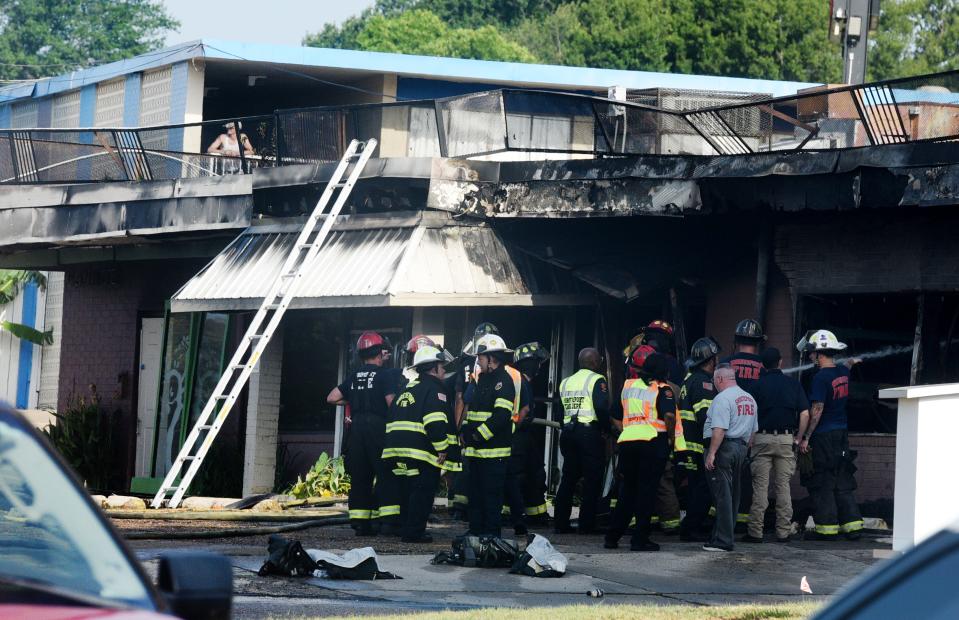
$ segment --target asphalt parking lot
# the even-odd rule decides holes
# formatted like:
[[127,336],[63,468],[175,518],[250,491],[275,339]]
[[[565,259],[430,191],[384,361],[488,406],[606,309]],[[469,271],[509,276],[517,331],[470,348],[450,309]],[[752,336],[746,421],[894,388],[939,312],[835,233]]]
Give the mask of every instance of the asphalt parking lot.
[[[436,552],[449,548],[452,537],[464,530],[462,524],[442,518],[431,526],[436,541],[430,544],[404,544],[393,538],[355,538],[348,526],[328,526],[286,534],[306,547],[342,552],[355,547],[371,546],[378,552],[380,568],[401,576],[402,580],[346,581],[312,578],[259,577],[256,572],[266,558],[267,536],[180,540],[151,539],[130,541],[147,570],[155,570],[156,558],[168,549],[205,548],[229,555],[234,567],[235,614],[239,618],[355,615],[399,611],[410,612],[483,607],[545,607],[569,604],[714,604],[782,602],[825,599],[876,561],[873,551],[890,549],[885,539],[868,536],[859,541],[738,544],[734,552],[724,554],[705,552],[697,544],[680,542],[676,537],[653,536],[663,549],[655,554],[602,549],[602,536],[554,535],[547,529],[541,532],[569,558],[569,570],[563,578],[542,579],[508,574],[505,569],[481,569],[429,564]],[[121,531],[158,530],[155,522],[118,522]],[[161,524],[171,531],[207,526],[211,524]],[[804,596],[798,585],[806,575],[814,594]],[[602,598],[590,598],[585,593],[596,588],[605,591]]]

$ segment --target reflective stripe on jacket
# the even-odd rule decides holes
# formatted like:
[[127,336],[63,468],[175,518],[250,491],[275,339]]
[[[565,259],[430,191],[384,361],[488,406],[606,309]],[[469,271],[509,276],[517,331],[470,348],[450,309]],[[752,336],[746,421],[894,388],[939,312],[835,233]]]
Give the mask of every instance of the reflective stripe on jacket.
[[591,423],[598,420],[592,397],[593,391],[597,382],[605,378],[601,375],[587,369],[580,369],[579,371],[563,380],[560,385],[560,396],[564,411],[563,424],[569,424],[575,418],[582,423]]
[[519,418],[521,395],[522,376],[519,370],[516,369],[511,366],[505,366],[506,371],[512,380],[515,392],[515,395],[513,405],[513,410],[511,418],[513,423],[515,424],[519,422]]
[[[659,433],[663,433],[667,431],[665,419],[659,419],[656,405],[660,388],[668,385],[667,383],[655,381],[647,385],[642,379],[629,379],[624,382],[621,398],[623,413],[623,429],[617,443],[632,441],[650,441],[656,438]],[[675,413],[675,423],[674,446],[677,451],[683,451],[687,449],[683,434],[682,419],[677,406]]]

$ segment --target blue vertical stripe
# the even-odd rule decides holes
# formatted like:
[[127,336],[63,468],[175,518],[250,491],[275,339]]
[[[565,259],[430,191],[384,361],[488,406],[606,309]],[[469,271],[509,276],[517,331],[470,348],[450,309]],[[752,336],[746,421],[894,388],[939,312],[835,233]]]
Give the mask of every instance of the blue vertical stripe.
[[[25,340],[21,340],[20,343],[17,385],[16,406],[21,409],[29,407],[29,401],[33,360],[33,350],[35,345]],[[36,328],[37,298],[38,290],[36,284],[30,283],[23,288],[20,296],[22,300],[22,317],[20,322],[27,326]]]
[[11,124],[11,105],[3,105],[0,109],[0,128],[10,128]]
[[123,124],[127,127],[135,127],[139,125],[140,104],[141,96],[141,73],[137,73],[126,76],[124,100],[124,111]]

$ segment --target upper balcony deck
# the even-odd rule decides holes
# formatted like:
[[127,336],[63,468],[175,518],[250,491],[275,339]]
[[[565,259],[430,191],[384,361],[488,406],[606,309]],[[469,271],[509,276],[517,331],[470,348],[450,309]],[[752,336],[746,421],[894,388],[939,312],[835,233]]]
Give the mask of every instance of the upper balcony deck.
[[[709,107],[709,92],[696,100],[685,92],[628,94],[626,101],[551,91],[503,89],[441,99],[276,110],[270,115],[151,127],[0,130],[0,185],[61,184],[171,180],[246,174],[269,168],[321,164],[338,160],[350,139],[378,138],[377,158],[452,158],[495,161],[605,158],[644,155],[734,155],[840,150],[858,147],[959,139],[959,70],[855,86],[813,89],[794,96],[753,100]],[[207,153],[228,122],[235,122],[252,147],[252,153]]]

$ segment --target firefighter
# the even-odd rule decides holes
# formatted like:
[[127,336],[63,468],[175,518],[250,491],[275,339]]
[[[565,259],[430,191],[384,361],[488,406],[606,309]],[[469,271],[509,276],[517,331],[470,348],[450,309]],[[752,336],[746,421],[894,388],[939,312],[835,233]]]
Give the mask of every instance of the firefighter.
[[382,452],[384,484],[378,484],[378,494],[381,500],[380,514],[399,514],[401,523],[399,532],[404,542],[432,542],[432,537],[426,533],[427,520],[432,508],[434,497],[451,439],[455,442],[451,423],[452,403],[446,393],[444,364],[453,360],[448,354],[435,346],[418,346],[412,362],[417,377],[409,381],[405,388],[393,402],[385,429],[385,446]]
[[615,549],[631,519],[635,516],[636,522],[630,546],[632,551],[658,551],[660,547],[649,539],[651,518],[660,478],[666,467],[671,445],[679,452],[685,450],[682,425],[673,390],[667,382],[668,366],[666,358],[655,352],[648,344],[635,349],[627,366],[628,379],[624,383],[621,398],[622,418],[613,420],[614,427],[621,430],[618,440],[619,456],[617,475],[619,486],[618,499],[604,543],[604,548]]
[[[674,535],[680,532],[680,505],[677,490],[677,484],[681,478],[674,476],[673,467],[666,467],[660,479],[653,521],[666,535]],[[654,320],[644,328],[644,343],[650,346],[666,359],[668,371],[667,379],[674,394],[678,394],[685,374],[681,365],[672,354],[674,330],[670,324],[663,320]]]
[[[759,352],[766,339],[760,324],[752,319],[744,319],[737,324],[734,333],[735,353],[722,359],[720,363],[728,364],[736,371],[736,384],[755,398],[755,390],[763,370],[763,363]],[[748,523],[752,500],[752,479],[750,466],[747,461],[747,465],[741,468],[741,487],[740,502],[737,508],[736,525],[736,532],[745,532]]]
[[837,353],[846,349],[847,345],[839,341],[831,331],[819,330],[811,335],[806,348],[818,370],[813,379],[808,401],[811,403],[809,427],[799,444],[801,453],[812,453],[813,473],[808,485],[814,503],[815,539],[833,540],[841,533],[851,540],[859,539],[863,523],[854,495],[856,489],[854,455],[848,443],[847,405],[849,393],[849,368],[845,365],[837,365],[834,358]]
[[713,374],[721,348],[711,337],[704,337],[693,343],[686,365],[690,369],[680,391],[680,410],[687,450],[679,454],[678,467],[684,469],[687,482],[686,493],[686,515],[682,522],[680,534],[681,540],[689,542],[705,542],[709,539],[703,532],[711,501],[704,463],[703,426],[708,408],[717,392],[713,383]]
[[488,333],[476,341],[475,350],[480,373],[469,401],[463,431],[466,446],[464,452],[468,464],[469,534],[482,537],[500,537],[501,529],[504,483],[510,455],[513,430],[513,417],[519,408],[520,381],[518,371],[513,377],[507,370],[507,363],[512,360],[512,352],[500,336]]
[[597,504],[602,491],[602,482],[605,466],[605,449],[603,435],[609,424],[609,400],[607,379],[601,374],[603,359],[596,348],[583,348],[578,355],[579,371],[563,380],[560,385],[560,396],[564,411],[560,446],[564,461],[561,480],[554,502],[554,528],[557,533],[571,533],[570,519],[574,489],[579,479],[583,479],[578,530],[580,534],[593,533]]
[[[500,334],[496,326],[488,322],[483,322],[477,325],[471,338],[465,343],[460,357],[456,360],[454,384],[454,425],[458,432],[463,426],[466,409],[466,395],[471,386],[475,386],[477,366],[475,350],[477,342],[484,336],[488,334]],[[464,520],[468,519],[468,461],[463,459],[461,471],[453,474],[453,483],[452,514],[453,518]]]
[[375,332],[364,332],[357,340],[356,347],[361,365],[328,394],[327,402],[332,405],[350,404],[352,422],[345,457],[346,470],[351,479],[351,487],[348,500],[351,525],[358,536],[369,536],[377,534],[372,522],[377,516],[378,503],[374,491],[374,482],[381,468],[386,419],[395,395],[398,381],[395,372],[384,366],[389,358],[389,345],[381,335]]
[[404,354],[402,376],[400,388],[398,392],[404,388],[408,382],[418,378],[418,372],[415,367],[415,355],[420,347],[430,347],[441,348],[437,343],[426,335],[421,334],[412,337],[407,343],[404,349]]
[[674,392],[682,384],[685,373],[682,365],[673,354],[674,348],[674,329],[666,320],[653,320],[643,330],[644,337],[643,342],[665,357],[668,365],[668,375],[667,380],[674,384]]
[[[544,460],[545,440],[545,427],[536,426],[532,424],[534,418],[538,417],[534,397],[532,383],[549,358],[549,351],[536,341],[519,346],[516,351],[514,366],[521,371],[528,392],[527,396],[530,404],[530,417],[528,429],[529,440],[526,463],[527,476],[524,491],[525,510],[528,523],[547,523],[549,518],[546,501],[547,483],[546,465]],[[545,419],[545,414],[541,419]]]

